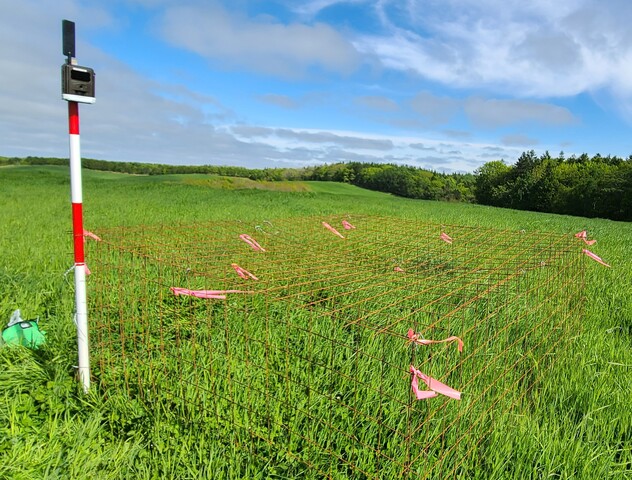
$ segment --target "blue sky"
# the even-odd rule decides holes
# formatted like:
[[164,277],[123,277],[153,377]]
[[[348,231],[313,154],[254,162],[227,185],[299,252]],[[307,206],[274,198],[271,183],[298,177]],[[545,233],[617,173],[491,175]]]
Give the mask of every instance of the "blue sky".
[[0,0],[0,65],[4,75],[0,87],[0,156],[68,156],[66,106],[60,98],[61,19],[76,21],[78,64],[93,67],[97,74],[97,104],[81,106],[82,156],[101,159],[179,164],[210,164],[255,167],[297,167],[341,161],[364,161],[406,164],[441,171],[473,171],[487,161],[501,159],[512,164],[523,151],[629,156],[632,152],[632,3],[626,0],[534,0],[529,2],[510,0],[279,0],[275,1],[219,0],[20,0]]

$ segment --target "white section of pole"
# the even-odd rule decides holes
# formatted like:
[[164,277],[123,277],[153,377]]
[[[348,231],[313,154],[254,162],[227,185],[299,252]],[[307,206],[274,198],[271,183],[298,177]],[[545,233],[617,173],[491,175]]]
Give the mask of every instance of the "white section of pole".
[[70,158],[71,195],[71,203],[82,203],[82,186],[81,163],[80,135],[71,133],[69,136]]
[[75,264],[74,270],[75,288],[76,315],[75,320],[77,332],[78,358],[78,371],[83,390],[87,393],[90,387],[90,367],[89,344],[86,284],[86,280],[85,263],[81,264]]

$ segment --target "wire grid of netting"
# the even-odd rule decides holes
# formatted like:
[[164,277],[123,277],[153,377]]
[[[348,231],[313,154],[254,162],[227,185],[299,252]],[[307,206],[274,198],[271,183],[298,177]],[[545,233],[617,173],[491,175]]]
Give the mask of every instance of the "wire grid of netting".
[[[524,405],[579,326],[582,311],[584,275],[581,248],[573,236],[432,224],[396,218],[365,216],[288,218],[255,223],[227,222],[192,225],[123,228],[98,231],[102,241],[91,245],[89,291],[93,354],[97,380],[104,392],[113,388],[145,403],[148,408],[169,408],[185,421],[206,426],[220,444],[238,446],[244,453],[243,462],[284,463],[286,472],[322,478],[430,478],[465,475],[476,466],[488,435],[516,406]],[[428,387],[418,378],[419,390],[432,389],[433,379],[462,393],[460,400],[438,393],[432,398],[418,400],[412,385],[415,370],[432,379]],[[442,340],[456,336],[465,343],[461,352],[456,341],[432,344],[424,340]]]

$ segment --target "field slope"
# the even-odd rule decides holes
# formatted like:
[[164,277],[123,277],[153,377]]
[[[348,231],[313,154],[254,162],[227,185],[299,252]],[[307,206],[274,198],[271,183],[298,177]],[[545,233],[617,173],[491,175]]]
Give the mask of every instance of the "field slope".
[[[572,233],[585,229],[599,242],[591,249],[613,266],[608,269],[586,258],[586,306],[582,330],[577,332],[572,348],[560,355],[528,415],[516,417],[513,431],[492,441],[480,478],[632,478],[632,285],[632,223],[516,211],[475,205],[409,200],[341,184],[301,182],[274,187],[260,183],[200,175],[136,176],[93,171],[84,171],[84,223],[88,229],[123,225],[188,223],[225,219],[256,221],[292,216],[354,213],[388,215],[448,224]],[[143,419],[134,407],[97,393],[86,396],[79,394],[74,377],[76,349],[74,332],[72,275],[64,276],[72,262],[69,180],[67,167],[0,167],[0,320],[5,324],[14,309],[20,308],[24,318],[40,317],[41,327],[48,332],[48,344],[38,352],[0,346],[0,478],[199,478],[209,461],[210,447],[183,433],[177,424],[164,433],[160,455],[143,434]],[[261,477],[279,478],[268,472]]]

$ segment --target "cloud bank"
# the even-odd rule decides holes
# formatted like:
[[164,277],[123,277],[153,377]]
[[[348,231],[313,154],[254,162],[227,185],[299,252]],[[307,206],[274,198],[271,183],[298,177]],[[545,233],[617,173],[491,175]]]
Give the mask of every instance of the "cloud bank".
[[288,78],[303,77],[310,68],[319,68],[328,72],[343,74],[350,74],[357,66],[359,57],[354,47],[339,33],[328,25],[321,23],[310,25],[298,23],[285,24],[267,17],[255,19],[230,14],[223,8],[215,3],[206,7],[176,6],[168,8],[164,14],[160,30],[166,40],[177,46],[196,53],[213,62],[220,62],[225,66],[247,69]]
[[382,0],[375,7],[384,27],[383,34],[359,34],[353,43],[363,54],[375,56],[386,67],[402,71],[413,71],[424,78],[460,88],[492,88],[497,91],[534,97],[567,96],[605,88],[617,95],[632,96],[632,76],[628,75],[632,67],[632,32],[629,27],[632,17],[632,6],[629,2],[616,0],[605,3],[594,0],[568,0],[563,2],[502,0],[445,0],[441,2],[426,0],[410,0],[403,6],[395,0]]

